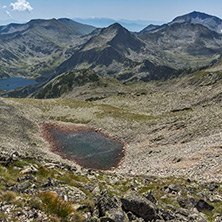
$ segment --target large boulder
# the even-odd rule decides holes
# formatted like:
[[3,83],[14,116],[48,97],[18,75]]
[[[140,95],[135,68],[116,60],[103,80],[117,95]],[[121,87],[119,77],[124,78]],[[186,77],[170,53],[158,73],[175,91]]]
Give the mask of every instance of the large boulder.
[[201,199],[196,203],[195,207],[197,210],[201,212],[201,211],[208,210],[212,211],[214,208],[212,205],[210,205],[205,201]]
[[141,217],[146,221],[151,221],[157,219],[158,217],[157,215],[158,209],[155,204],[154,204],[146,198],[138,193],[134,191],[128,191],[121,199],[123,209],[127,212],[127,211],[131,211],[134,214],[139,217]]
[[100,219],[101,221],[102,222],[129,222],[129,220],[125,212],[120,209],[112,209],[108,211],[107,211],[105,215],[105,216]]
[[194,207],[196,205],[197,201],[196,199],[192,198],[183,198],[179,197],[178,199],[177,197],[177,201],[182,208],[190,209]]

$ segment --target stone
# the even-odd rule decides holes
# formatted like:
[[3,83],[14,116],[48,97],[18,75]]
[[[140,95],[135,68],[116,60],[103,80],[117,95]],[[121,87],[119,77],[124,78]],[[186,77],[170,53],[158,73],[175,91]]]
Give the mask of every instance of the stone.
[[126,213],[123,211],[119,209],[113,209],[109,210],[108,212],[106,212],[105,216],[101,218],[101,222],[129,222],[129,220]]
[[34,167],[33,166],[28,168],[27,168],[21,171],[20,173],[23,174],[35,174],[39,171]]
[[116,197],[111,197],[107,192],[106,190],[103,190],[97,201],[97,204],[96,204],[99,211],[99,216],[101,217],[105,216],[106,212],[112,209],[117,209],[121,208],[121,204],[118,199],[114,198]]
[[156,204],[157,201],[156,200],[151,191],[150,191],[143,193],[144,198],[145,197],[150,201],[155,204]]
[[28,181],[26,181],[20,184],[17,184],[10,188],[10,190],[14,191],[18,192],[16,191],[22,192],[26,190],[30,185],[30,182]]
[[197,202],[198,201],[193,198],[189,198],[185,199],[181,198],[178,198],[177,201],[182,208],[188,209],[193,208],[196,204]]
[[67,197],[65,197],[68,202],[77,203],[79,203],[84,200],[88,198],[87,197],[85,193],[79,189],[75,187],[67,185],[59,185],[55,186],[47,187],[41,190],[41,192],[50,191],[54,192],[59,196],[62,198],[64,198],[65,195]]
[[158,209],[157,208],[153,203],[143,196],[138,193],[134,191],[128,191],[121,199],[122,205],[124,210],[126,211],[130,211],[134,214],[139,217],[141,217],[146,221],[151,221],[157,219],[157,213]]
[[176,192],[180,191],[180,188],[174,184],[170,184],[169,187],[168,187],[171,192],[174,192],[172,191]]
[[213,183],[210,183],[208,187],[209,191],[213,192],[215,189],[219,188],[219,187],[216,183],[212,182]]
[[17,179],[18,182],[30,180],[36,180],[36,178],[34,176],[30,175],[22,175],[24,176],[19,176]]
[[58,184],[58,183],[55,179],[51,179],[50,176],[47,181],[44,183],[43,187],[51,187],[59,185]]
[[201,199],[196,203],[195,207],[197,210],[201,212],[201,211],[208,210],[212,211],[214,208],[212,205],[210,205],[205,201]]
[[129,211],[128,213],[127,211],[127,215],[130,221],[133,221],[137,219],[137,218],[133,213]]

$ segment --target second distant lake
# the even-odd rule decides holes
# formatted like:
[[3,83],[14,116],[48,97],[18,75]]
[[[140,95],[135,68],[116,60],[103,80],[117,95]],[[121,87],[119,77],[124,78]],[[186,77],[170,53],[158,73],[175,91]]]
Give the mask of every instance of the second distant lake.
[[30,85],[38,83],[35,80],[18,77],[14,77],[16,78],[2,79],[0,79],[0,89],[8,91],[19,87],[24,87]]

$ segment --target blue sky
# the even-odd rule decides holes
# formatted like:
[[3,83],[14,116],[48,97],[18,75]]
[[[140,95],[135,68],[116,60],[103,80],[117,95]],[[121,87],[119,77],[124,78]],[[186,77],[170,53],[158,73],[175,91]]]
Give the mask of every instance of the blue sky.
[[207,13],[222,18],[222,0],[0,0],[0,20],[6,20],[27,21],[34,18],[59,18],[63,17],[72,18],[80,18],[103,17],[117,19],[144,20],[164,21],[167,22],[179,15],[185,14],[195,10]]

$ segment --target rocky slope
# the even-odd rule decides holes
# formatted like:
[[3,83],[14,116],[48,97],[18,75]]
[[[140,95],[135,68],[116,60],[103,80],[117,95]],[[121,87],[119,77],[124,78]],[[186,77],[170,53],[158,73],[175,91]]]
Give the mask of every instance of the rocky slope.
[[66,61],[57,68],[57,75],[74,69],[91,68],[101,76],[106,77],[113,77],[123,81],[136,81],[141,80],[145,81],[166,79],[181,71],[169,67],[161,65],[161,60],[157,63],[157,57],[159,60],[159,55],[157,51],[149,49],[148,45],[117,23],[101,30],[99,34],[93,37],[87,42]]
[[62,62],[69,57],[70,53],[69,50],[84,41],[81,36],[88,34],[96,28],[81,24],[68,19],[58,19],[44,20],[38,19],[40,20],[32,20],[26,24],[12,24],[0,27],[0,53],[1,57],[0,64],[0,76],[10,75],[11,76],[24,76],[34,78],[41,76],[45,76],[52,75],[52,70]]
[[20,155],[16,152],[11,154],[2,152],[0,154],[0,170],[1,174],[0,189],[0,221],[49,221],[102,222],[107,221],[118,222],[139,221],[137,222],[150,221],[209,221],[220,222],[222,218],[222,183],[210,183],[204,182],[198,183],[187,178],[160,178],[145,176],[140,176],[120,175],[77,168],[57,161],[51,161],[39,156]]
[[[33,149],[31,140],[34,140],[39,150],[43,145],[36,122],[50,120],[88,124],[118,138],[128,146],[125,158],[117,172],[148,174],[163,176],[187,176],[191,174],[194,179],[216,180],[221,181],[221,148],[221,71],[212,72],[208,69],[163,82],[138,82],[124,84],[115,80],[101,80],[92,70],[93,81],[88,83],[89,79],[79,85],[74,84],[74,88],[68,86],[69,80],[64,86],[67,91],[63,91],[63,85],[60,89],[56,84],[60,81],[65,79],[59,77],[49,84],[49,89],[45,88],[46,91],[42,91],[41,98],[57,96],[52,92],[61,93],[63,98],[71,98],[67,99],[39,100],[33,99],[1,99],[1,106],[3,111],[2,124],[5,131],[1,131],[2,147],[18,150],[18,144],[23,144],[24,149]],[[78,78],[77,73],[68,73],[63,76]],[[22,130],[20,124],[27,122]],[[98,78],[94,83],[94,76]],[[22,120],[27,117],[27,121]],[[11,135],[15,135],[12,140]]]
[[[97,72],[100,76],[113,76],[119,79],[127,81],[136,80],[156,80],[159,74],[159,80],[163,77],[160,72],[162,68],[168,77],[174,75],[174,71],[169,69],[181,70],[179,69],[195,68],[210,65],[217,61],[221,54],[222,38],[221,33],[218,33],[213,27],[219,26],[220,19],[214,17],[209,15],[198,13],[190,13],[190,14],[177,18],[170,23],[159,26],[149,26],[137,34],[131,33],[118,24],[114,24],[104,29],[97,35],[93,37],[77,51],[56,70],[58,74],[74,69],[90,68]],[[155,66],[155,74],[149,72]],[[141,67],[146,67],[149,63],[148,69],[141,69]],[[203,20],[197,20],[201,17]]]
[[[222,212],[221,167],[221,137],[222,116],[221,109],[221,92],[222,76],[219,62],[210,68],[163,82],[133,82],[124,84],[115,80],[103,82],[102,78],[97,75],[92,71],[87,70],[88,75],[86,79],[79,78],[82,82],[75,81],[84,73],[72,72],[59,76],[49,84],[57,90],[57,83],[67,80],[67,84],[73,80],[74,88],[61,96],[71,98],[78,98],[78,100],[70,99],[14,99],[10,98],[0,99],[0,123],[3,130],[0,131],[0,171],[1,175],[0,186],[0,221],[24,220],[37,221],[144,221],[221,221]],[[43,139],[39,124],[45,121],[54,121],[58,124],[86,124],[100,130],[109,135],[120,140],[126,144],[126,154],[120,166],[113,171],[100,172],[81,168],[73,162],[63,159],[57,154],[52,152],[48,143]],[[97,83],[106,83],[98,86]]]
[[191,67],[195,67],[207,65],[215,59],[218,58],[221,53],[222,39],[222,35],[210,30],[207,28],[199,24],[179,23],[175,23],[171,25],[165,25],[153,31],[146,33],[142,33],[138,36],[150,46],[150,47],[154,47],[161,52],[165,61],[163,64],[177,68]]

